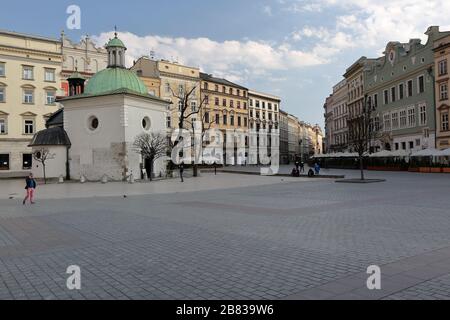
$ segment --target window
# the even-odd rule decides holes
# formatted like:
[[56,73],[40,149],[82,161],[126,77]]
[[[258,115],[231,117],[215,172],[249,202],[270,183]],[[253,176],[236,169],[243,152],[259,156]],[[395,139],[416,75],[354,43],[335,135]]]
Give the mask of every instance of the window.
[[406,150],[406,142],[402,142],[402,149],[405,150]]
[[209,112],[205,112],[204,119],[205,123],[208,123],[209,125],[210,120],[209,116]]
[[88,126],[91,131],[94,131],[98,129],[99,125],[99,121],[97,117],[93,116],[91,116],[88,120]]
[[226,88],[224,85],[222,88],[223,93],[226,93]]
[[232,100],[230,100],[230,107],[233,108],[234,106],[234,101]]
[[181,112],[182,112],[183,108],[184,108],[183,101],[179,100],[178,105],[178,111]]
[[146,116],[142,120],[142,128],[147,131],[150,130],[151,126],[151,122],[150,118]]
[[247,127],[248,123],[248,122],[247,118],[244,118],[244,126]]
[[30,66],[23,66],[23,79],[26,80],[33,80],[34,78],[34,68]]
[[219,125],[220,123],[220,118],[219,114],[216,114],[215,117],[215,121],[216,125]]
[[218,106],[219,106],[219,102],[220,102],[218,97],[216,97],[215,100],[215,105]]
[[234,93],[233,88],[230,88],[229,90],[229,94],[232,95],[233,95],[233,91]]
[[5,66],[6,64],[2,62],[0,62],[0,77],[5,77],[6,73],[6,68]]
[[0,119],[0,134],[6,134],[7,132],[6,124],[6,120],[4,119]]
[[423,93],[425,91],[424,84],[424,76],[419,76],[418,79],[418,93]]
[[0,85],[0,102],[5,102],[5,87],[4,87]]
[[391,125],[392,129],[398,129],[399,127],[399,119],[398,115],[399,116],[398,112],[393,112],[391,115]]
[[24,133],[27,134],[34,134],[34,120],[25,120],[24,123]]
[[252,108],[253,104],[253,99],[250,99],[249,102],[249,103]]
[[394,87],[392,88],[391,89],[391,101],[394,102],[396,101],[396,88]]
[[240,96],[240,91],[241,90],[237,89],[237,95]]
[[166,83],[165,86],[165,91],[166,93],[170,93],[171,92],[171,88],[169,83]]
[[399,150],[399,143],[395,143],[395,150]]
[[419,106],[419,112],[420,126],[425,126],[427,124],[427,120],[426,105],[424,104],[420,105]]
[[[446,59],[439,62],[439,74],[440,76],[448,74],[447,73],[447,61]],[[1,65],[0,67],[1,69]]]
[[384,104],[388,104],[389,102],[389,95],[388,90],[384,90]]
[[196,101],[192,101],[191,104],[191,110],[192,112],[196,112],[197,110],[197,103]]
[[204,83],[204,90],[208,90],[208,83]]
[[413,127],[416,126],[415,109],[414,107],[408,109],[408,125],[409,127]]
[[222,104],[225,108],[227,106],[227,102],[226,99],[223,99]]
[[53,105],[55,103],[56,97],[56,92],[52,90],[47,90],[46,93],[46,105]]
[[403,111],[400,111],[400,128],[405,128],[407,125],[407,115],[405,110],[401,110]]
[[240,116],[238,116],[237,120],[238,118],[238,127],[241,127],[242,125],[242,120]]
[[248,109],[247,108],[247,102],[244,102],[244,110]]
[[22,157],[22,166],[23,170],[30,170],[32,167],[32,155],[30,154],[23,154]]
[[390,114],[386,114],[383,116],[384,120],[384,131],[390,131],[391,129],[391,118]]
[[33,104],[34,102],[34,90],[30,89],[25,89],[23,92],[23,102],[26,104]]
[[376,109],[378,106],[378,94],[374,94],[373,99],[373,105]]
[[411,97],[413,94],[413,81],[411,80],[410,79],[407,83],[407,89],[408,97]]
[[171,117],[169,116],[168,115],[166,121],[167,128],[171,128],[172,124],[171,126]]
[[219,86],[217,85],[215,85],[215,91],[218,92],[219,90]]
[[234,126],[234,115],[230,115],[230,125],[233,126]]
[[414,149],[414,143],[415,142],[411,141],[409,143],[409,149]]
[[441,131],[449,131],[449,113],[443,113],[441,117]]
[[241,101],[237,101],[237,108],[240,109],[241,107]]
[[[442,85],[441,83],[439,87],[440,89],[440,100],[447,100],[448,98],[448,84],[446,83],[442,83]],[[1,98],[0,100],[1,102]]]
[[45,69],[45,81],[48,82],[55,82],[55,70],[53,69]]
[[399,87],[399,98],[401,101],[404,97],[404,84],[400,84]]
[[272,103],[268,103],[268,110],[272,110]]
[[416,142],[415,143],[418,148],[421,144],[421,140],[420,139],[416,139]]
[[183,85],[179,85],[178,90],[179,94],[182,95],[184,94],[184,89]]
[[223,125],[227,125],[227,116],[225,113],[223,116]]
[[262,108],[265,109],[266,108],[266,104],[263,100],[262,104]]
[[210,104],[209,103],[209,96],[207,95],[205,95],[204,100],[206,105]]

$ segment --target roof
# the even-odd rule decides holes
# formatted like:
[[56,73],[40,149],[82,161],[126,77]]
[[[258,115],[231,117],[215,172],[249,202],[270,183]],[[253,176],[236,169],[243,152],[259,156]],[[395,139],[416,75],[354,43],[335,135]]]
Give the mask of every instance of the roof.
[[79,95],[64,97],[60,99],[57,99],[57,102],[61,102],[80,99],[90,98],[95,97],[99,97],[111,95],[131,95],[135,96],[149,99],[158,102],[166,104],[170,104],[171,102],[151,95],[147,93],[144,94],[133,91],[125,88],[121,88],[121,89],[114,90],[106,92],[104,92],[96,94],[88,94],[86,93]]
[[109,68],[99,72],[92,77],[89,81],[85,89],[85,93],[89,95],[96,95],[121,89],[123,89],[145,95],[148,95],[148,89],[139,77],[133,72],[129,70],[122,68]]
[[123,42],[117,37],[117,33],[116,33],[114,38],[109,41],[106,47],[119,47],[126,48]]
[[53,38],[36,35],[29,34],[12,31],[0,29],[0,34],[4,34],[6,35],[24,38],[31,38],[33,39],[47,41],[51,42],[60,43],[61,41],[57,39]]
[[209,74],[204,73],[200,73],[200,77],[202,80],[216,83],[220,84],[237,88],[244,90],[248,90],[248,89],[240,85],[234,83],[225,79],[221,78],[217,78]]
[[53,127],[58,126],[62,127],[63,125],[64,113],[64,109],[60,109],[54,113],[50,116],[46,122],[46,128],[50,128]]
[[76,72],[73,72],[67,80],[86,80],[86,78],[84,78],[78,71],[74,71]]
[[61,127],[54,127],[40,131],[35,134],[29,146],[29,147],[46,146],[71,146],[70,140],[65,130]]

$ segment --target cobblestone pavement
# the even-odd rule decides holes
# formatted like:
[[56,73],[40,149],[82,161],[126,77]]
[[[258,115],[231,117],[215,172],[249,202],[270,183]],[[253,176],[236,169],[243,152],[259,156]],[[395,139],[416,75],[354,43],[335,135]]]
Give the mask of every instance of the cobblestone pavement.
[[[368,185],[338,184],[328,180],[287,180],[271,178],[270,183],[230,188],[140,195],[79,198],[75,193],[66,199],[42,199],[34,206],[22,206],[19,199],[0,200],[0,299],[429,299],[444,299],[450,297],[450,212],[448,208],[450,177],[441,175],[423,175],[404,173],[386,173],[388,182]],[[374,292],[366,288],[366,268],[371,265],[379,265],[382,270],[382,290]],[[81,291],[69,291],[66,286],[66,270],[71,264],[81,267],[82,287]],[[217,177],[204,177],[199,179],[234,179],[254,179],[246,176],[221,174]],[[201,184],[203,180],[188,179],[188,183]]]

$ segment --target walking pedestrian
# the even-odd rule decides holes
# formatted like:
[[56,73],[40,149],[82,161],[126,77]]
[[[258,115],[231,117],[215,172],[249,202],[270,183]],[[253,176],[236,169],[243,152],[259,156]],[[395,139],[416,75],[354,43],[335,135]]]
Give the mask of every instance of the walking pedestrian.
[[181,182],[184,182],[183,176],[184,168],[184,162],[181,162],[179,166],[179,169]]
[[26,179],[26,188],[25,186],[26,192],[26,196],[23,201],[23,205],[25,205],[27,200],[31,200],[30,201],[31,204],[35,204],[34,199],[35,190],[37,186],[37,184],[34,178],[32,173],[30,173],[28,177]]
[[305,165],[303,161],[300,163],[300,173],[305,173]]

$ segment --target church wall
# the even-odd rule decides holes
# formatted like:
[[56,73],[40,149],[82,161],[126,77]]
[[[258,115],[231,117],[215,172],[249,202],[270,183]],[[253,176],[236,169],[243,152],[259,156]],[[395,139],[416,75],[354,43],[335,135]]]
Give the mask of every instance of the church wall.
[[[58,178],[61,176],[66,177],[66,164],[67,150],[66,146],[47,146],[44,148],[49,150],[51,158],[46,161],[46,177],[50,179],[54,178]],[[42,165],[41,163],[33,159],[32,174],[37,178],[42,178],[44,177]],[[33,153],[43,148],[44,147],[32,147]]]

